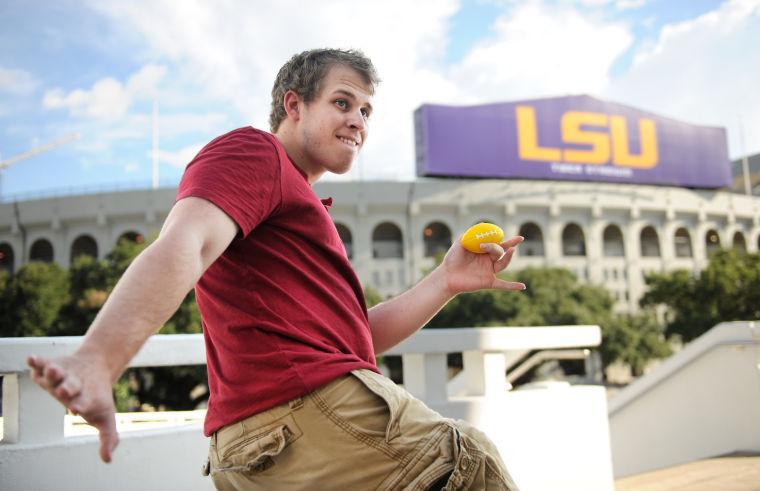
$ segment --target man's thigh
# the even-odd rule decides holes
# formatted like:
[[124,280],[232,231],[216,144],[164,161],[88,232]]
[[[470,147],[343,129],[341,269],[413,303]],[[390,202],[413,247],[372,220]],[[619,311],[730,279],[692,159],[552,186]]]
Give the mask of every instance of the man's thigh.
[[[215,485],[220,489],[427,489],[445,476],[452,475],[447,489],[485,489],[486,478],[496,483],[503,474],[498,467],[486,462],[486,453],[476,439],[468,437],[454,422],[440,416],[388,379],[370,371],[362,370],[340,378],[304,397],[226,427],[213,436],[210,451],[211,470]],[[488,485],[489,489],[510,489],[505,486]]]
[[340,489],[376,489],[381,481],[398,466],[401,456],[383,440],[384,430],[387,420],[387,409],[383,401],[364,389],[356,378],[349,375],[336,380],[309,395],[224,428],[213,436],[209,457],[212,477],[218,489],[272,489],[285,490]]

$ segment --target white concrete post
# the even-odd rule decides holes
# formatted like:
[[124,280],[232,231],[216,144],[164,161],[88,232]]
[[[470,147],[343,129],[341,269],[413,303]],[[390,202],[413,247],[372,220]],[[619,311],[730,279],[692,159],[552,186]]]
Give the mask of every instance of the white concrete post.
[[448,379],[446,353],[436,353],[418,354],[402,354],[404,387],[414,396],[430,403],[442,403],[447,401],[447,387]]
[[506,360],[503,352],[491,353],[479,351],[464,351],[463,356],[464,373],[467,389],[467,395],[474,396],[479,396],[502,395],[510,389],[511,385],[506,382]]
[[28,371],[4,376],[3,383],[3,442],[31,444],[40,443],[50,443],[64,439],[64,421],[65,411],[64,407],[33,382]]

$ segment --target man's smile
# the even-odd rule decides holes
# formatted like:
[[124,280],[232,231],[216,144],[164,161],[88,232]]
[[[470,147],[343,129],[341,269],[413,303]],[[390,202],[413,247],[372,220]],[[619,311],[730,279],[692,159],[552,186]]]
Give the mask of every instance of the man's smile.
[[342,142],[352,147],[356,147],[359,146],[359,141],[353,138],[340,136],[336,137]]

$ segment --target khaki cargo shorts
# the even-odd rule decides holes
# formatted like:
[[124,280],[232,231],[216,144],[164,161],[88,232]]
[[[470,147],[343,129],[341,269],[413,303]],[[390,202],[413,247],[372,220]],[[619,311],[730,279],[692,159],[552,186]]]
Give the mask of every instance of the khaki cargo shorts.
[[212,435],[208,461],[204,469],[219,490],[419,490],[440,489],[448,491],[464,489],[517,490],[492,442],[481,432],[464,422],[444,418],[385,377],[369,370],[356,370],[303,397],[225,427]]

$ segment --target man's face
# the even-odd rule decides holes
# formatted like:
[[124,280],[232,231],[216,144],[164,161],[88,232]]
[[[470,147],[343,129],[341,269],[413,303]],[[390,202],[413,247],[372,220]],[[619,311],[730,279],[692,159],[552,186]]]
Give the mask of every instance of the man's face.
[[354,70],[342,65],[334,65],[328,72],[321,82],[320,92],[310,103],[302,105],[298,124],[303,162],[311,172],[320,173],[327,171],[339,174],[347,172],[367,138],[368,130],[368,121],[371,111],[372,86],[366,83],[360,74]]

